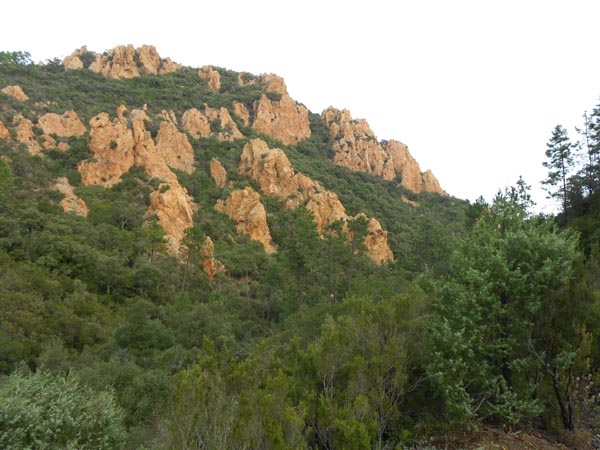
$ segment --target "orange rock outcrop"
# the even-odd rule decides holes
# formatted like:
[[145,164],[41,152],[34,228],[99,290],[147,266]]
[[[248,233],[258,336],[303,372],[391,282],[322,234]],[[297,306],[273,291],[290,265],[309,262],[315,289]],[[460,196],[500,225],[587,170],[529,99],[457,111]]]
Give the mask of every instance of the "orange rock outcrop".
[[15,137],[16,141],[23,143],[27,146],[28,152],[33,155],[41,155],[40,147],[39,143],[35,140],[35,136],[33,130],[33,123],[29,119],[25,118],[22,114],[18,113],[13,118],[13,122],[15,133]]
[[163,157],[168,166],[185,172],[190,173],[194,170],[194,151],[187,137],[184,133],[179,132],[175,124],[170,121],[162,121],[156,139],[156,147]]
[[29,98],[24,92],[20,86],[16,85],[10,85],[12,86],[7,86],[1,90],[1,92],[19,101],[25,101],[29,100]]
[[63,177],[59,177],[55,185],[55,189],[62,193],[65,197],[61,200],[60,204],[64,212],[73,213],[82,217],[87,217],[88,213],[88,208],[86,204],[82,199],[75,195],[74,191],[67,178]]
[[284,82],[283,78],[270,74],[261,77],[262,83],[265,85],[264,92],[259,103],[255,106],[253,128],[258,132],[278,140],[285,145],[295,144],[302,140],[311,137],[311,132],[307,108],[299,104],[289,96]]
[[220,162],[216,159],[212,157],[210,164],[210,175],[214,181],[218,188],[223,188],[227,181],[227,173],[225,169]]
[[[331,223],[338,220],[346,221],[352,219],[346,213],[345,209],[336,194],[323,188],[319,183],[300,173],[296,173],[284,152],[279,149],[269,149],[266,143],[259,139],[254,139],[245,145],[241,156],[239,168],[239,172],[256,180],[265,194],[274,195],[284,200],[287,207],[292,208],[303,205],[313,213],[318,230],[322,232]],[[383,233],[378,233],[378,239],[369,239],[371,232],[370,230],[365,243],[368,249],[368,254],[375,262],[380,263],[393,259],[393,255],[387,244],[387,235]],[[375,237],[375,223],[369,222]]]
[[171,123],[167,121],[160,123],[165,129],[159,145],[155,144],[144,125],[149,119],[144,110],[132,110],[127,119],[125,115],[125,107],[121,106],[117,111],[117,118],[112,121],[107,113],[101,113],[90,120],[90,151],[94,160],[81,162],[78,168],[85,184],[101,184],[108,187],[119,181],[122,175],[135,165],[143,167],[148,175],[164,182],[150,196],[151,205],[147,214],[156,214],[160,224],[165,231],[169,250],[172,254],[177,254],[186,229],[193,225],[194,204],[186,189],[181,186],[168,165],[178,166],[183,170],[193,170],[193,166],[189,161],[188,149],[182,142],[183,134],[170,129]]
[[338,164],[355,171],[367,172],[391,180],[400,177],[402,186],[414,192],[433,192],[445,195],[437,180],[430,171],[425,173],[421,172],[419,165],[409,152],[408,147],[400,142],[394,140],[379,142],[367,123],[364,119],[353,119],[348,110],[338,110],[334,108],[328,108],[321,114],[329,129],[330,135],[334,140],[333,148],[335,152],[334,161]]
[[195,107],[184,112],[182,118],[182,125],[185,130],[189,132],[191,136],[197,139],[210,136],[211,132],[210,123],[207,117]]
[[54,113],[47,113],[39,117],[37,124],[43,131],[45,135],[49,135],[54,134],[60,137],[82,136],[86,133],[86,128],[79,118],[75,111],[70,110],[61,115]]
[[83,64],[81,60],[82,55],[89,52],[95,57],[88,69],[107,77],[116,79],[123,78],[127,79],[137,77],[141,75],[158,74],[163,74],[172,72],[179,69],[180,65],[176,64],[168,58],[162,59],[154,46],[144,45],[136,49],[130,44],[125,46],[118,46],[102,54],[89,51],[84,47],[74,52],[63,60],[63,64],[66,70],[77,70],[83,68]]
[[214,278],[219,272],[223,272],[225,268],[214,256],[214,244],[212,240],[208,235],[201,249],[203,259],[201,263],[204,271],[210,279]]
[[249,126],[250,122],[250,116],[249,112],[247,108],[243,103],[237,101],[233,101],[233,111],[235,116],[239,118],[242,122],[245,127]]
[[10,133],[8,129],[5,126],[1,120],[0,123],[0,139],[10,139]]
[[243,138],[243,134],[239,130],[236,124],[233,120],[228,110],[224,107],[218,109],[212,108],[205,104],[205,109],[204,113],[210,122],[218,121],[220,130],[216,134],[217,139],[221,141],[231,141]]
[[269,228],[267,222],[266,210],[260,200],[260,194],[255,191],[250,187],[233,191],[226,200],[219,200],[214,208],[218,211],[226,214],[233,220],[237,222],[237,231],[247,235],[253,240],[261,243],[264,247],[266,253],[270,254],[276,251],[271,242],[271,237]]
[[201,78],[207,82],[209,87],[216,92],[220,91],[221,86],[220,75],[218,71],[214,70],[212,66],[204,66],[199,70],[198,74]]

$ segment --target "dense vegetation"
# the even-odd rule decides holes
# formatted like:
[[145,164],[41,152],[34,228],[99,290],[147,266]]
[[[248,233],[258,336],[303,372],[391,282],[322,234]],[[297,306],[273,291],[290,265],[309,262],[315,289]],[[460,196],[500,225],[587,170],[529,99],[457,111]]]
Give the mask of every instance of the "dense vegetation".
[[[320,238],[308,209],[286,210],[278,199],[263,196],[277,253],[266,256],[261,245],[236,232],[234,222],[212,208],[225,194],[209,177],[208,164],[214,155],[225,165],[235,188],[256,184],[235,171],[243,145],[256,131],[238,124],[247,139],[230,142],[190,138],[196,152],[196,171],[177,175],[199,206],[186,241],[191,250],[183,262],[166,253],[161,226],[144,215],[157,183],[137,167],[111,188],[83,185],[76,166],[88,156],[88,136],[68,139],[70,151],[44,150],[44,157],[33,156],[12,140],[0,140],[0,374],[0,446],[10,448],[334,449],[405,448],[455,429],[472,429],[483,423],[514,428],[542,427],[572,440],[584,439],[588,429],[595,427],[600,335],[598,233],[600,216],[598,162],[600,106],[586,123],[588,164],[569,180],[564,210],[557,218],[534,216],[524,181],[499,193],[491,204],[407,192],[396,183],[336,166],[331,162],[331,144],[320,115],[310,114],[313,137],[294,146],[285,146],[261,137],[284,150],[295,167],[337,193],[351,215],[362,211],[379,219],[388,233],[397,262],[377,267],[363,253],[358,232],[352,240],[340,227]],[[73,109],[86,121],[103,110],[113,113],[121,102],[133,108],[147,104],[150,113],[208,105],[231,108],[236,99],[251,107],[261,94],[258,85],[239,87],[234,73],[220,68],[223,91],[215,94],[190,68],[166,75],[112,81],[86,70],[67,71],[57,62],[33,66],[25,53],[0,53],[0,86],[19,84],[32,99],[24,104],[2,96],[0,119],[8,125],[16,111],[33,120],[43,112]],[[52,186],[58,176],[66,176],[90,209],[87,219],[63,212]],[[210,280],[201,268],[194,244],[209,235],[226,270]],[[549,150],[565,145],[559,128],[552,137]],[[549,185],[563,187],[555,175],[551,175]],[[400,200],[403,196],[419,202],[416,207]]]

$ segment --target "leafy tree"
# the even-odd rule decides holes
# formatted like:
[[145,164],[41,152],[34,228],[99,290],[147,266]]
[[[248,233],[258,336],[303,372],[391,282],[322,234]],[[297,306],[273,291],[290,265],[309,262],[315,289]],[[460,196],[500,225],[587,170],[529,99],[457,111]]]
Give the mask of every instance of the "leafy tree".
[[549,170],[548,176],[542,183],[547,186],[550,198],[556,198],[561,201],[563,213],[567,222],[568,211],[568,183],[574,163],[574,158],[573,151],[577,145],[571,142],[565,129],[561,125],[557,125],[552,132],[552,136],[547,145],[546,156],[548,160],[543,163],[543,166]]
[[47,372],[39,372],[31,374],[19,370],[0,382],[0,446],[5,448],[68,449],[123,449],[127,434],[123,425],[123,412],[116,404],[112,393],[106,391],[96,392],[84,386],[73,376],[54,376]]
[[[575,266],[580,257],[575,237],[569,232],[555,232],[549,219],[531,218],[516,189],[497,195],[489,210],[483,210],[479,219],[466,238],[457,241],[450,259],[450,273],[433,280],[428,287],[433,297],[431,322],[427,329],[431,348],[427,371],[441,396],[445,399],[448,417],[464,421],[476,418],[495,418],[505,424],[516,424],[521,418],[540,413],[543,405],[535,395],[538,375],[541,369],[538,356],[542,352],[529,345],[535,338],[536,325],[548,319],[541,314],[546,311],[554,293],[564,288],[575,278]],[[536,345],[547,343],[547,336],[538,336]],[[554,350],[555,355],[566,349],[566,336],[560,351]],[[552,332],[559,335],[562,330],[558,329]]]
[[5,64],[19,64],[24,65],[33,64],[30,53],[23,51],[13,51],[15,52],[0,51],[0,65]]

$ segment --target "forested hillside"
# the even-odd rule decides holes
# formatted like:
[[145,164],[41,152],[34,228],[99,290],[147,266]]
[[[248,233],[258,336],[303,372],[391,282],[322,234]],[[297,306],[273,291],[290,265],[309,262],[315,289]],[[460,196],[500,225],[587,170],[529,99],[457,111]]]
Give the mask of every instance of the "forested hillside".
[[600,332],[597,182],[598,111],[586,123],[589,164],[565,186],[550,174],[548,186],[563,186],[564,211],[557,217],[535,216],[524,180],[500,192],[492,203],[463,201],[443,192],[431,172],[422,172],[403,143],[377,140],[366,122],[334,108],[314,113],[290,97],[280,76],[238,73],[219,67],[183,68],[148,47],[120,47],[99,55],[82,48],[64,60],[34,66],[25,52],[0,52],[0,405],[0,448],[180,449],[372,449],[447,448],[456,436],[487,428],[518,430],[528,437],[542,431],[578,448],[588,448],[596,431]]

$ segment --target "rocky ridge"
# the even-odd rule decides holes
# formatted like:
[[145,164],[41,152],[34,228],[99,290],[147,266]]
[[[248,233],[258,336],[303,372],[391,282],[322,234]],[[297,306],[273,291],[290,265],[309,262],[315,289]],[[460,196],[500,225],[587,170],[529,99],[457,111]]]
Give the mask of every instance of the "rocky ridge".
[[[257,181],[265,194],[275,196],[285,201],[286,207],[293,208],[302,205],[312,212],[319,231],[323,233],[328,225],[339,220],[345,222],[354,219],[347,215],[344,207],[336,194],[323,188],[319,183],[300,173],[295,172],[285,153],[280,149],[270,149],[262,139],[254,139],[244,146],[239,165],[239,172]],[[365,243],[368,255],[377,263],[388,261],[393,261],[393,255],[387,243],[387,233],[381,227],[378,221],[370,218],[368,233]]]
[[92,71],[100,74],[109,78],[118,79],[123,78],[127,79],[137,77],[143,75],[151,75],[164,74],[176,71],[181,67],[179,64],[175,63],[169,58],[161,58],[154,46],[146,45],[136,48],[130,44],[125,46],[118,46],[102,54],[89,51],[84,47],[77,50],[63,60],[63,64],[66,70],[78,70],[85,67],[83,60],[93,60],[87,68]]
[[299,104],[288,95],[286,86],[282,78],[272,74],[260,76],[261,82],[265,87],[259,103],[255,106],[253,128],[258,132],[278,140],[285,145],[292,145],[311,136],[311,132],[307,108]]
[[402,186],[416,193],[425,192],[433,192],[442,195],[446,195],[431,171],[421,172],[420,166],[410,153],[407,146],[400,142],[393,140],[379,142],[365,119],[353,119],[348,110],[339,110],[331,107],[323,111],[322,116],[329,130],[330,135],[334,140],[333,149],[335,153],[334,159],[335,163],[355,171],[371,173],[388,180],[400,178]]
[[215,206],[217,211],[227,214],[231,219],[237,222],[237,231],[247,235],[253,240],[261,243],[264,247],[266,254],[274,253],[276,250],[271,241],[271,236],[267,221],[266,211],[260,200],[260,194],[253,190],[252,187],[247,186],[243,189],[234,190],[225,200],[219,200]]

